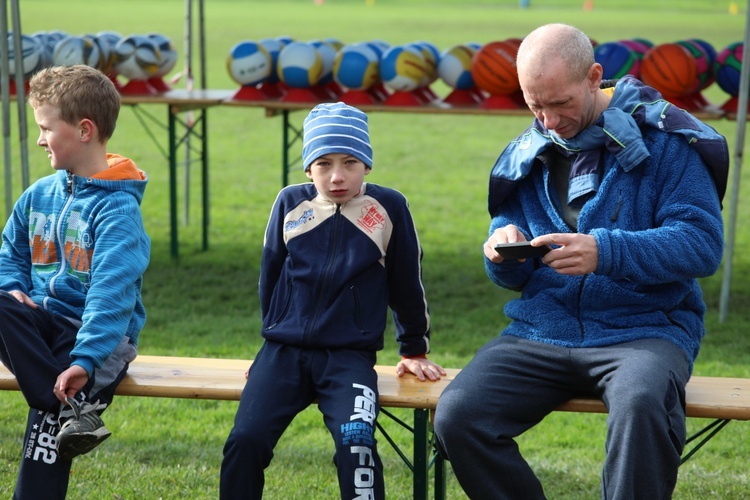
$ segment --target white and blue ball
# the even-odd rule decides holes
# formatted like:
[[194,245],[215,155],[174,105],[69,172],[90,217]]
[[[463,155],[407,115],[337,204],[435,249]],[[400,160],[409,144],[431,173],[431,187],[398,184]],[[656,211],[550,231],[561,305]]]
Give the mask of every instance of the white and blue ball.
[[337,51],[334,46],[324,41],[317,40],[309,42],[309,43],[318,50],[321,56],[322,64],[322,70],[321,75],[317,83],[319,85],[325,85],[333,81],[333,66]]
[[302,42],[291,42],[283,47],[279,54],[277,73],[282,82],[292,88],[307,88],[317,85],[323,73],[323,62],[321,54],[313,45]]
[[263,46],[269,54],[271,63],[270,66],[270,73],[266,79],[265,82],[269,84],[274,84],[279,82],[279,78],[277,72],[279,54],[284,45],[282,41],[277,38],[265,38],[258,41],[258,43]]
[[367,44],[362,43],[344,46],[337,54],[334,63],[333,70],[333,74],[335,81],[344,87],[353,90],[366,90],[376,85],[380,81],[379,68],[379,64],[380,60],[378,54],[370,47]]
[[53,55],[53,64],[57,66],[71,66],[81,64],[99,69],[101,62],[101,53],[99,47],[92,38],[84,36],[68,36],[57,42]]
[[423,86],[429,71],[427,62],[419,49],[412,46],[404,45],[390,47],[383,55],[380,62],[380,77],[383,83],[395,91],[406,92],[413,91],[422,86]]
[[146,35],[149,39],[153,41],[160,53],[159,66],[155,76],[159,78],[166,76],[176,65],[178,58],[178,53],[170,38],[163,34],[159,33],[151,33]]
[[468,45],[460,44],[445,50],[440,56],[438,67],[438,73],[440,78],[449,86],[455,89],[466,90],[474,88],[475,84],[471,73],[471,69],[473,57],[476,51]]
[[27,81],[33,74],[43,68],[45,63],[45,49],[42,43],[35,37],[28,35],[21,35],[21,40],[20,51],[15,46],[13,36],[10,32],[7,39],[8,41],[8,51],[9,77],[14,78],[16,74],[16,58],[20,56],[21,62],[21,69],[23,77]]
[[237,83],[244,86],[254,86],[261,83],[267,79],[271,73],[272,69],[272,60],[270,55],[263,45],[259,42],[246,40],[238,43],[232,47],[226,62],[228,71],[232,79]]
[[156,75],[161,64],[161,54],[155,43],[149,38],[143,35],[130,35],[121,39],[115,47],[115,68],[117,72],[130,80],[148,80]]

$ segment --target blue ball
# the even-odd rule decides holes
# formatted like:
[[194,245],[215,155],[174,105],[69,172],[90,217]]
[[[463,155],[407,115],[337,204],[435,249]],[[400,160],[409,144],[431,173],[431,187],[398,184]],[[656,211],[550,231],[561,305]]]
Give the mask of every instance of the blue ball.
[[337,53],[333,68],[333,75],[336,82],[349,89],[356,90],[365,90],[372,87],[379,82],[379,58],[376,52],[366,44],[346,45]]
[[595,46],[594,51],[595,61],[603,66],[603,79],[617,79],[629,74],[637,75],[638,59],[632,50],[624,44],[617,42],[608,42]]

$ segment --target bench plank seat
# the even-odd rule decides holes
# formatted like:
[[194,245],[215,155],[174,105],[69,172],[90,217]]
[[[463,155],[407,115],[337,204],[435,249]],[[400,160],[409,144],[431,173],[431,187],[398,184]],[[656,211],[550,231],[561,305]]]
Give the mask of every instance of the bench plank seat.
[[[245,382],[244,373],[251,364],[252,360],[139,355],[131,365],[128,374],[116,390],[116,395],[133,396],[226,400],[239,400]],[[687,385],[687,415],[693,417],[750,420],[750,379],[715,377],[693,376]],[[381,406],[390,407],[434,410],[440,395],[444,389],[460,370],[447,368],[448,375],[437,382],[421,382],[413,376],[397,377],[393,366],[377,365]],[[594,413],[606,413],[604,403],[595,398],[580,397],[570,400],[558,409],[564,411]],[[4,366],[0,365],[0,390],[19,390],[14,377]]]

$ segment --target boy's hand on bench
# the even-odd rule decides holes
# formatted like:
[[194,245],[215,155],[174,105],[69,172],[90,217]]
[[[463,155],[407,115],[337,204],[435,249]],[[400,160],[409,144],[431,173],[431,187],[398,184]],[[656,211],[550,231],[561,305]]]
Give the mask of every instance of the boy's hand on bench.
[[411,358],[403,358],[397,365],[396,370],[398,377],[402,377],[406,373],[412,373],[421,381],[429,380],[434,381],[440,380],[441,376],[446,375],[446,372],[443,367],[429,360],[425,357],[415,357]]

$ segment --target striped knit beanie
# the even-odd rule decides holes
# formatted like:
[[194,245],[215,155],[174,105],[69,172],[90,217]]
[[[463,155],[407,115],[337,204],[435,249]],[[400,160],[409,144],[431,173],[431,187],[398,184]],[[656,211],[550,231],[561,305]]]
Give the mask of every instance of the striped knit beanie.
[[312,162],[323,155],[331,153],[342,153],[352,155],[364,163],[367,167],[372,167],[372,150],[369,139],[368,120],[366,114],[360,110],[341,102],[320,104],[314,107],[304,121],[303,126],[303,146],[302,157],[304,170],[308,169]]

